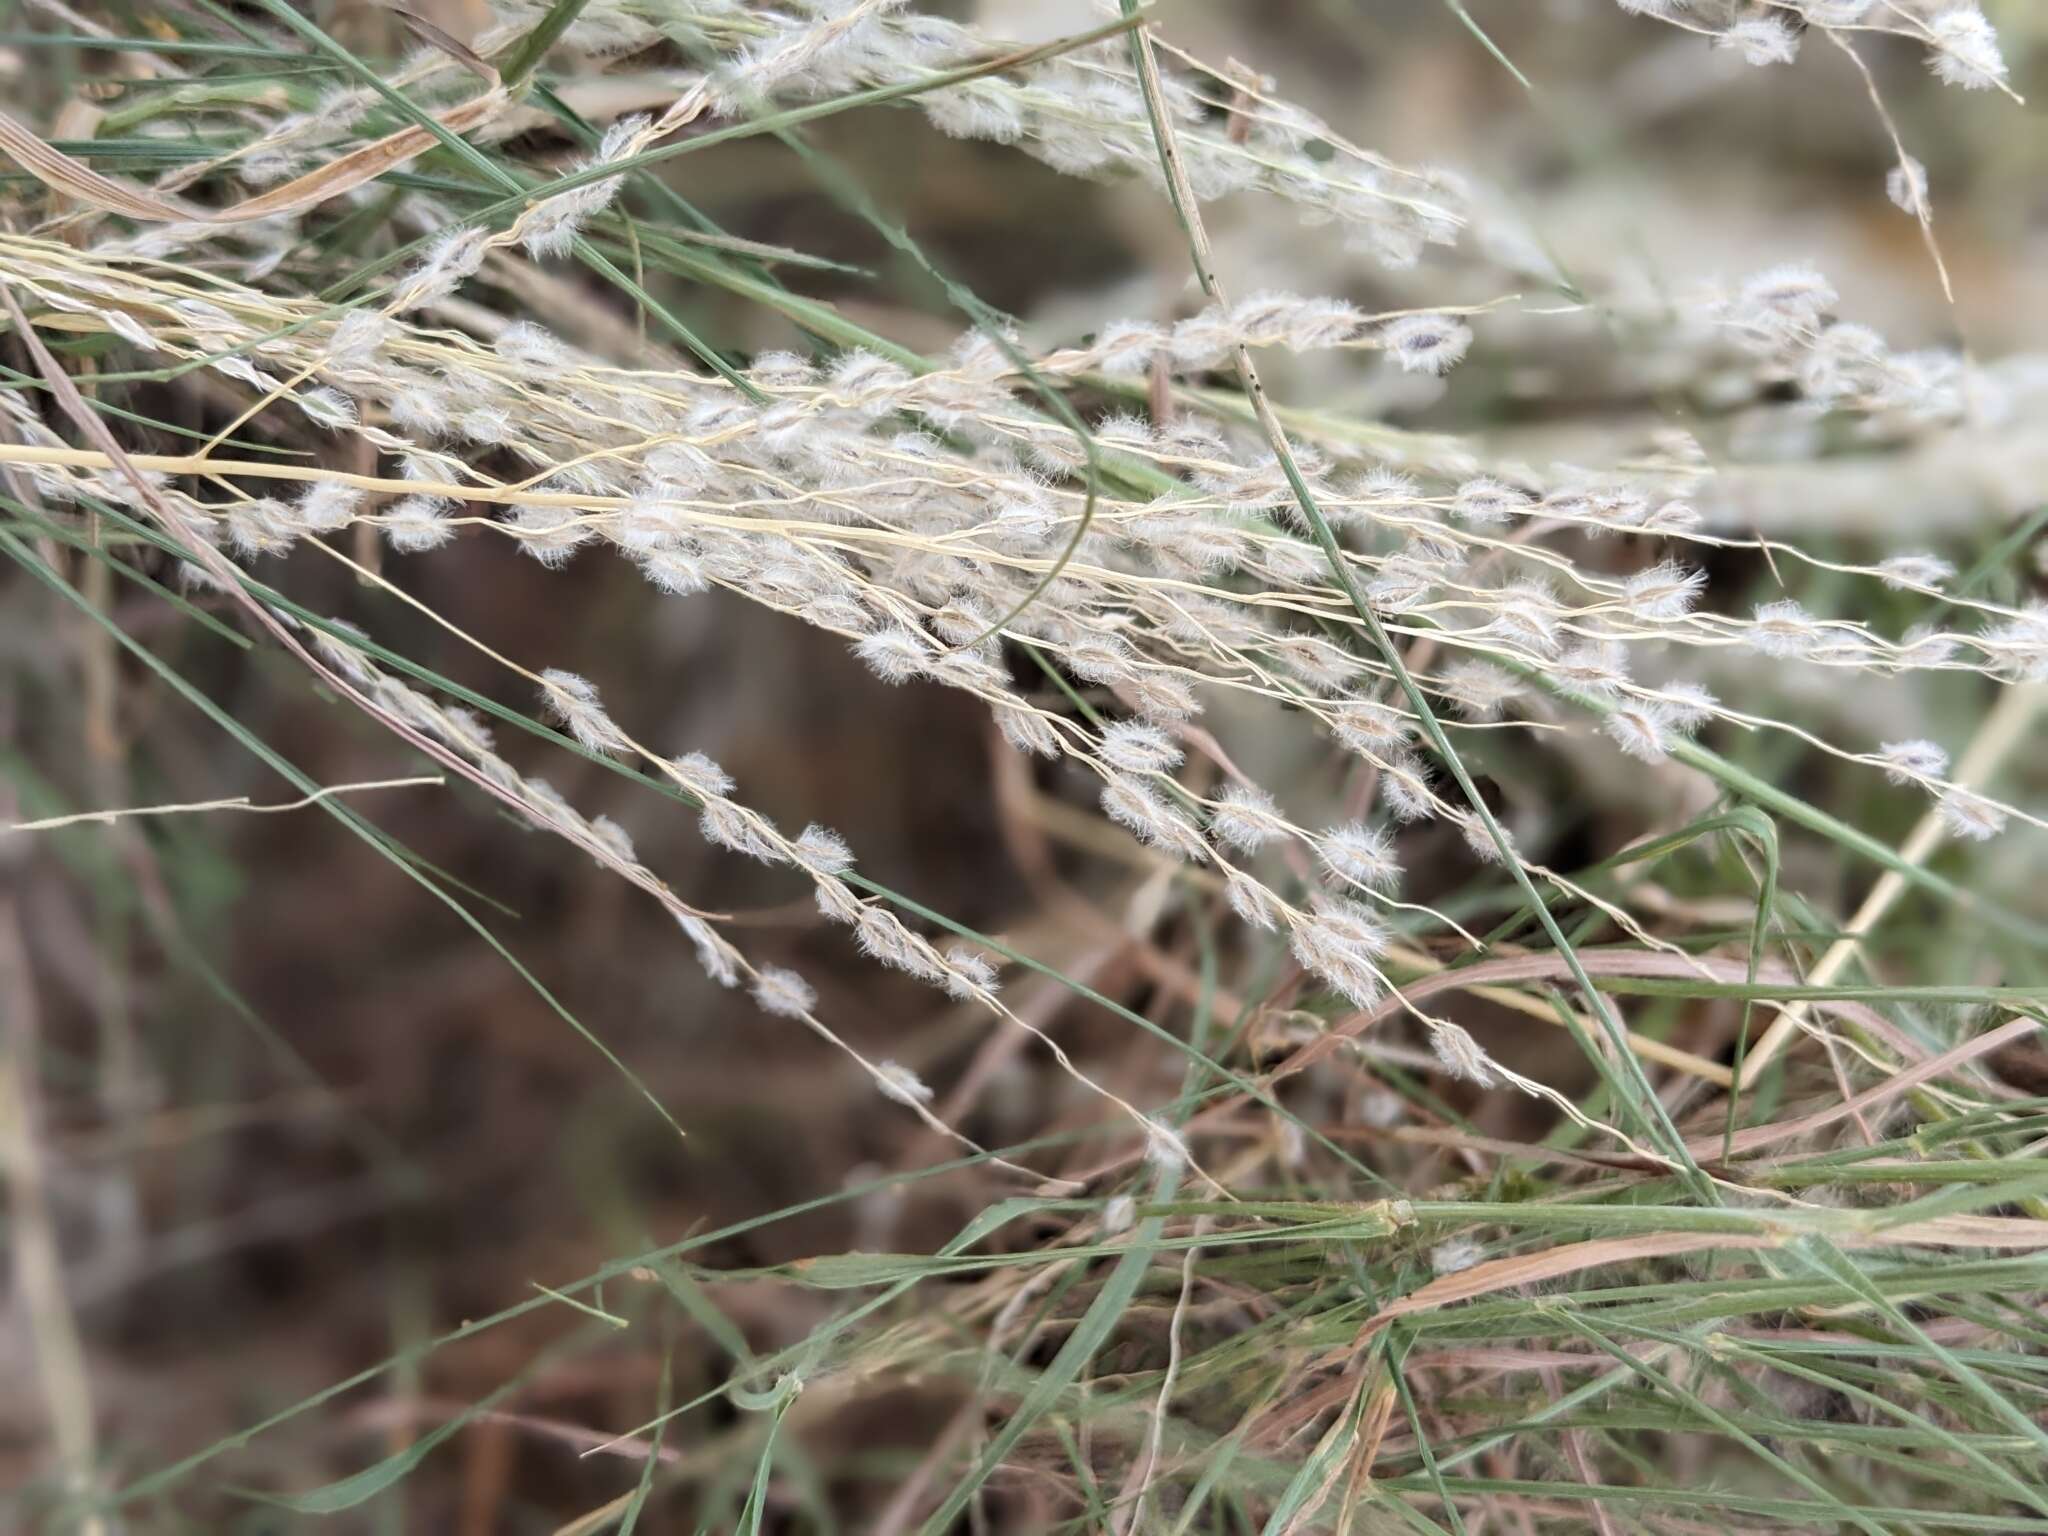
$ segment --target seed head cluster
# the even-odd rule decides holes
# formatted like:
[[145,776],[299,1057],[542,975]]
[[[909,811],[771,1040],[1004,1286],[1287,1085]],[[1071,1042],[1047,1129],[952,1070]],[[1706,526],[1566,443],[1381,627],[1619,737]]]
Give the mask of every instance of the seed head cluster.
[[[465,537],[504,538],[550,570],[587,557],[627,562],[670,602],[723,590],[838,638],[882,688],[949,688],[975,697],[1015,750],[1061,763],[1147,855],[1212,882],[1245,925],[1281,936],[1301,975],[1357,1010],[1385,1000],[1410,829],[1444,826],[1473,860],[1513,859],[1555,889],[1591,896],[1500,842],[1442,771],[1439,719],[1461,735],[1569,733],[1663,772],[1706,731],[1783,731],[1930,797],[1950,835],[1989,839],[2020,813],[1952,779],[1943,747],[1920,737],[1840,741],[1724,704],[1698,675],[1734,657],[1872,681],[1934,670],[2018,683],[2048,680],[2048,611],[1953,590],[1955,565],[1918,547],[1861,565],[1822,562],[1746,534],[1706,447],[1673,427],[1615,444],[1602,464],[1528,464],[1476,442],[1419,433],[1358,434],[1312,411],[1290,421],[1289,457],[1212,397],[1242,352],[1337,353],[1382,382],[1455,389],[1459,364],[1487,354],[1491,305],[1371,312],[1344,298],[1267,291],[1190,312],[1110,315],[1059,345],[976,327],[930,358],[885,343],[757,353],[737,372],[655,355],[628,366],[531,318],[485,327],[466,295],[536,281],[609,221],[636,161],[690,126],[857,91],[898,91],[944,133],[1012,146],[1069,175],[1159,178],[1155,127],[1121,38],[927,90],[995,45],[969,27],[873,0],[775,10],[733,1],[694,8],[698,62],[674,71],[666,109],[621,116],[501,224],[464,223],[408,193],[406,218],[437,232],[374,286],[338,305],[279,292],[260,238],[239,270],[166,260],[213,234],[180,224],[88,242],[0,233],[0,272],[25,306],[73,317],[356,453],[356,468],[143,458],[145,482],[73,452],[26,393],[0,391],[0,415],[22,472],[50,504],[154,519],[157,504],[252,574],[298,546],[361,530],[384,540],[402,580],[413,561],[460,561]],[[1796,432],[1827,430],[1878,444],[1998,430],[2022,388],[1950,351],[1893,349],[1816,267],[1794,259],[1662,307],[1668,367]],[[1198,197],[1246,191],[1288,207],[1395,269],[1456,238],[1472,214],[1460,182],[1358,149],[1311,115],[1168,51],[1165,102]],[[733,778],[700,751],[646,748],[602,704],[602,682],[553,667],[530,677],[540,716],[582,750],[643,772],[691,806],[707,844],[804,877],[823,916],[874,961],[1009,1017],[985,954],[938,945],[863,888],[848,843],[822,825],[789,836],[739,798]],[[711,979],[820,1030],[815,990],[793,971],[751,965],[713,919],[679,902],[615,820],[585,815],[503,754],[471,711],[400,680],[344,625],[312,633],[319,657],[385,715],[452,752],[477,781],[665,903]],[[1940,78],[1973,88],[2004,82],[1997,40],[1974,4],[1839,0],[1622,0],[1624,9],[1698,32],[1754,65],[1791,65],[1812,30],[1887,31],[1918,41]],[[1343,817],[1281,803],[1202,722],[1223,699],[1305,734],[1371,788]],[[354,141],[367,102],[348,90],[262,136],[260,176]],[[1786,593],[1738,614],[1709,589],[1710,555],[1760,547],[1790,573]],[[598,0],[578,12],[565,44],[597,57],[633,53],[659,34],[637,5]],[[1939,623],[1894,633],[1864,618],[1858,592],[1945,598]],[[1432,1038],[1445,1071],[1485,1088],[1496,1076],[1469,1034],[1438,1020]],[[1355,592],[1409,654],[1420,710],[1350,600]],[[1888,187],[1893,202],[1925,216],[1927,172],[1906,156]],[[931,1092],[895,1063],[869,1070],[888,1098],[921,1107]],[[502,8],[507,38],[539,19],[537,0]],[[406,88],[445,77],[429,59],[399,77]],[[1048,409],[1046,390],[1071,390],[1084,415]],[[1154,1158],[1179,1140],[1149,1125]],[[1825,566],[1825,596],[1798,579]]]

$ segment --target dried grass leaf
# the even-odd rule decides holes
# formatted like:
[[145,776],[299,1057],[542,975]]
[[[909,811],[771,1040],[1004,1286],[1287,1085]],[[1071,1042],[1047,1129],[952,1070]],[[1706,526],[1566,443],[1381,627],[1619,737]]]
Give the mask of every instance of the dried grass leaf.
[[[369,182],[429,150],[440,141],[433,132],[421,125],[408,126],[264,193],[220,210],[201,208],[104,175],[78,159],[60,152],[6,113],[0,111],[0,149],[56,193],[93,208],[142,222],[184,222],[227,226],[302,212]],[[435,116],[445,130],[461,134],[491,120],[506,106],[510,94],[495,79],[485,92]]]

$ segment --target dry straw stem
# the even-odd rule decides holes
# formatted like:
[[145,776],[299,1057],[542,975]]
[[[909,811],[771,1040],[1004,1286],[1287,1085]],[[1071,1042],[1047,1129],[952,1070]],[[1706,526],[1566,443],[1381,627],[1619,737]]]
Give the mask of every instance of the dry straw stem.
[[442,775],[407,777],[327,786],[293,801],[271,804],[255,804],[246,795],[206,801],[87,811],[0,826],[0,832],[17,833],[48,831],[83,824],[111,825],[120,820],[219,811],[239,811],[260,814],[288,812],[316,805],[331,796],[410,787],[444,787],[447,781]]

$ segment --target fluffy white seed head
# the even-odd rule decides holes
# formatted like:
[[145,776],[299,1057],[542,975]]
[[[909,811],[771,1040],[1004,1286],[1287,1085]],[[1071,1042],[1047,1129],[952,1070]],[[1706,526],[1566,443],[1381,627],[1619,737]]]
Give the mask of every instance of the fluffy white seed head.
[[719,764],[702,752],[691,751],[673,759],[669,765],[670,774],[681,787],[700,800],[716,799],[729,794],[734,787],[734,781]]
[[817,1002],[816,990],[799,974],[789,969],[773,966],[762,966],[758,972],[752,994],[756,1002],[765,1012],[782,1017],[800,1018],[811,1013]]
[[1226,898],[1233,912],[1247,924],[1265,931],[1272,931],[1278,926],[1283,914],[1282,906],[1273,893],[1249,873],[1233,867],[1226,871]]
[[780,863],[785,855],[760,817],[727,800],[713,798],[705,800],[699,824],[702,836],[713,845],[766,863]]
[[842,881],[830,876],[815,877],[815,903],[820,915],[828,921],[849,924],[858,923],[864,907],[851,888]]
[[329,355],[336,368],[369,368],[375,365],[377,354],[396,331],[396,323],[389,318],[369,309],[352,310],[335,325]]
[[541,701],[547,717],[563,725],[577,742],[590,751],[609,754],[623,751],[629,743],[626,736],[612,721],[603,708],[594,684],[577,674],[561,669],[548,669],[541,674]]
[[740,978],[735,952],[702,918],[690,913],[678,913],[677,922],[694,946],[701,967],[716,984],[728,988],[736,986]]
[[1135,1219],[1136,1203],[1133,1197],[1127,1194],[1121,1194],[1113,1197],[1105,1203],[1100,1221],[1102,1234],[1106,1237],[1117,1235],[1131,1228]]
[[568,509],[535,505],[518,508],[506,518],[507,524],[519,530],[519,544],[522,552],[550,569],[561,569],[577,548],[599,536],[589,520]]
[[1513,515],[1527,508],[1528,500],[1521,492],[1496,479],[1482,476],[1467,480],[1458,487],[1452,502],[1453,515],[1474,527],[1493,526],[1507,523]]
[[1584,693],[1603,698],[1617,693],[1629,683],[1628,660],[1621,642],[1602,640],[1583,642],[1567,649],[1551,664],[1551,674],[1558,682]]
[[1191,687],[1177,678],[1155,671],[1146,671],[1133,677],[1126,683],[1126,690],[1132,704],[1143,717],[1157,724],[1174,724],[1188,720],[1201,713],[1201,707]]
[[797,862],[814,875],[841,876],[853,867],[854,859],[850,847],[840,835],[813,822],[792,842],[791,851]]
[[1399,554],[1383,562],[1365,593],[1380,612],[1406,612],[1430,598],[1430,591],[1441,580],[1439,571]]
[[1496,610],[1482,632],[1489,637],[1496,637],[1516,648],[1547,660],[1556,656],[1562,648],[1558,606],[1554,594],[1542,580],[1521,580],[1508,583],[1488,598]]
[[1946,774],[1949,764],[1949,754],[1936,743],[1923,739],[1910,739],[1883,743],[1878,756],[1884,762],[1887,779],[1895,785],[1905,786],[1922,779],[1939,778]]
[[1739,52],[1746,62],[1757,67],[1790,63],[1798,56],[1800,35],[1783,18],[1766,14],[1743,17],[1728,28],[1717,41],[1719,45]]
[[1368,1010],[1382,994],[1384,984],[1374,962],[1385,953],[1390,940],[1386,928],[1367,907],[1341,898],[1319,898],[1294,922],[1291,950],[1299,963],[1355,1006]]
[[439,498],[426,496],[406,496],[389,505],[381,514],[386,538],[394,549],[404,553],[424,553],[441,547],[454,538],[457,530],[447,519],[453,504]]
[[1913,156],[1906,155],[1886,173],[1886,189],[1888,198],[1903,211],[1917,215],[1926,215],[1930,210],[1928,191],[1928,178],[1925,166]]
[[[1455,821],[1461,836],[1474,857],[1485,863],[1502,864],[1505,858],[1516,856],[1514,839],[1509,829],[1495,822],[1501,836],[1498,841],[1483,819],[1477,813],[1463,812],[1456,816]],[[1502,845],[1503,841],[1506,845],[1505,856]]]
[[1987,841],[2003,829],[2007,821],[2006,813],[1994,803],[1967,790],[1954,789],[1942,792],[1937,801],[1937,809],[1943,823],[1951,835],[1975,841]]
[[490,232],[482,228],[466,227],[449,231],[439,238],[421,261],[396,287],[403,308],[411,308],[441,300],[452,294],[462,281],[479,270],[488,252]]
[[1207,857],[1207,848],[1196,828],[1162,797],[1135,780],[1113,776],[1101,794],[1101,805],[1110,818],[1129,830],[1147,845],[1197,863]]
[[[603,178],[557,194],[528,209],[520,220],[521,240],[528,252],[539,258],[552,258],[567,254],[579,237],[583,225],[609,208],[624,181],[621,176]],[[630,150],[632,139],[649,121],[643,116],[622,118],[608,129],[596,155],[583,162],[579,170],[593,169],[619,159]]]
[[1220,365],[1230,354],[1239,336],[1229,317],[1221,311],[1213,309],[1182,321],[1174,326],[1170,339],[1171,354],[1177,368],[1188,371],[1207,369]]
[[1464,359],[1474,338],[1472,332],[1464,323],[1448,316],[1430,314],[1401,316],[1384,324],[1378,332],[1378,339],[1390,358],[1405,372],[1442,376]]
[[1384,763],[1379,789],[1381,800],[1397,821],[1411,822],[1429,819],[1436,814],[1436,806],[1430,787],[1428,768],[1420,758],[1407,753],[1391,754]]
[[575,833],[586,830],[584,819],[571,803],[544,778],[532,777],[520,782],[519,791],[527,809],[543,823]]
[[1176,1171],[1186,1166],[1190,1160],[1187,1146],[1181,1136],[1170,1126],[1159,1120],[1147,1120],[1144,1124],[1146,1140],[1144,1155],[1146,1161],[1160,1170]]
[[[638,863],[632,838],[621,825],[607,816],[600,815],[591,819],[589,826],[590,832],[612,863],[631,866]],[[601,868],[606,860],[599,860]]]
[[945,953],[946,977],[943,985],[949,995],[962,1000],[995,992],[999,983],[995,966],[986,956],[967,948],[956,946]]
[[350,682],[363,686],[376,682],[381,675],[363,652],[353,642],[367,642],[369,637],[358,627],[341,620],[329,620],[330,627],[340,633],[330,633],[324,629],[313,630],[310,635],[312,645],[322,659]]
[[492,734],[481,718],[474,712],[458,706],[443,705],[436,708],[432,730],[444,742],[471,757],[481,757],[490,752],[493,742]]
[[1101,371],[1111,377],[1129,377],[1141,375],[1150,367],[1153,360],[1168,344],[1167,332],[1151,323],[1123,320],[1107,324],[1097,336],[1095,347]]
[[570,349],[558,338],[541,326],[530,321],[517,321],[503,330],[492,342],[492,350],[507,361],[524,364],[537,368],[560,368],[571,360]]
[[1367,754],[1400,746],[1408,738],[1409,728],[1404,718],[1391,707],[1367,701],[1349,701],[1336,707],[1332,713],[1333,729],[1339,741],[1351,751]]
[[647,551],[640,559],[639,566],[644,577],[660,591],[671,596],[690,596],[707,590],[710,584],[701,558],[694,554],[677,548],[659,547]]
[[1625,578],[1623,585],[1623,600],[1632,617],[1646,621],[1664,621],[1682,618],[1692,609],[1706,585],[1706,572],[1667,561]]
[[884,964],[926,981],[943,985],[949,975],[943,959],[929,943],[909,930],[894,914],[879,906],[863,905],[855,922],[856,941],[864,953]]
[[226,515],[226,526],[229,541],[241,557],[252,559],[261,555],[281,555],[289,551],[293,535],[290,512],[282,503],[268,498],[258,498],[231,506]]
[[858,642],[854,648],[857,655],[878,678],[892,685],[900,684],[929,671],[934,651],[921,636],[906,626],[897,625],[877,629]]
[[1973,0],[1966,0],[1939,13],[1927,24],[1930,41],[1929,66],[1941,80],[1973,90],[1993,88],[2003,82],[2008,70],[1995,31]]
[[1754,623],[1744,631],[1744,640],[1755,650],[1772,659],[1794,659],[1810,656],[1827,634],[1822,625],[1795,600],[1785,599],[1759,605],[1755,610]]
[[364,493],[354,488],[331,482],[315,482],[299,502],[296,509],[298,518],[308,531],[316,533],[331,532],[347,526],[354,518],[364,499]]
[[2030,603],[2009,620],[1982,630],[1975,641],[1992,672],[2005,677],[2036,682],[2048,681],[2048,603]]
[[1007,742],[1016,749],[1027,754],[1051,758],[1061,755],[1062,747],[1058,731],[1040,714],[1024,705],[1007,705],[998,706],[995,712],[997,726]]
[[1465,719],[1482,722],[1497,720],[1522,690],[1519,679],[1498,666],[1479,660],[1464,660],[1447,667],[1438,683],[1442,693]]
[[914,1107],[926,1103],[932,1099],[934,1092],[912,1069],[893,1060],[885,1060],[877,1064],[875,1071],[876,1085],[883,1095],[895,1102]]
[[1401,869],[1395,856],[1391,837],[1382,829],[1353,822],[1324,830],[1319,839],[1318,851],[1325,870],[1336,882],[1358,886],[1381,892],[1391,891],[1399,884]]
[[1823,318],[1838,300],[1838,294],[1824,275],[1804,263],[1789,263],[1766,269],[1747,280],[1729,307],[1728,318],[1743,346],[1767,355],[1795,348],[1809,341],[1819,331]]
[[1664,761],[1668,754],[1672,738],[1671,720],[1668,712],[1658,700],[1629,698],[1617,704],[1602,722],[1603,731],[1627,754],[1644,762],[1655,763]]
[[1885,587],[1895,591],[1913,588],[1937,588],[1955,575],[1955,567],[1949,562],[1925,552],[1889,557],[1876,568]]
[[1270,794],[1254,785],[1231,783],[1220,792],[1210,812],[1210,829],[1216,839],[1230,849],[1246,855],[1254,854],[1285,831],[1285,822]]
[[976,79],[919,95],[915,100],[935,128],[952,137],[1012,144],[1024,136],[1027,122],[1024,106],[1013,91],[1004,89],[1001,81]]
[[1432,1048],[1439,1062],[1448,1074],[1483,1088],[1495,1086],[1497,1069],[1491,1059],[1467,1030],[1451,1021],[1432,1021],[1430,1028]]
[[1147,773],[1169,771],[1183,762],[1183,753],[1170,736],[1156,727],[1133,721],[1117,721],[1105,727],[1102,734],[1100,748],[1103,759],[1113,768],[1129,773]]
[[1713,693],[1702,685],[1681,681],[1667,685],[1660,696],[1668,721],[1673,728],[1689,735],[1714,716],[1719,707],[1719,702]]

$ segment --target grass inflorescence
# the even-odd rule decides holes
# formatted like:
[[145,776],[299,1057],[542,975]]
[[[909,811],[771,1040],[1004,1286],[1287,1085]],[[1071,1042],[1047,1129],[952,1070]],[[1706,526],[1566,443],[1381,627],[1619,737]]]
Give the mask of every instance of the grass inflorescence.
[[[10,611],[0,903],[0,1103],[21,1371],[3,1401],[32,1425],[20,1510],[38,1529],[116,1532],[335,1516],[368,1529],[1046,1531],[2048,1531],[2048,1193],[2039,732],[2048,679],[2039,359],[1888,337],[1850,280],[1754,234],[1734,277],[1668,284],[1560,254],[1521,188],[1362,145],[1251,65],[1182,51],[1171,6],[1027,41],[890,0],[530,0],[368,17],[203,0],[196,6],[30,10],[0,44],[24,103],[0,119],[0,534]],[[341,947],[374,909],[447,915],[445,981],[573,1040],[544,1072],[600,1108],[518,1153],[577,1188],[595,1237],[536,1194],[517,1276],[418,1230],[500,1196],[476,1173],[530,1128],[463,1095],[496,1068],[379,1031],[360,1083],[331,1040],[243,994],[300,925],[233,872],[362,851],[315,927]],[[1967,90],[1975,113],[2023,112],[1998,32],[1972,0],[1630,0],[1564,20],[1721,81],[1845,56],[1921,281],[1958,326],[1969,301],[1912,138]],[[219,1255],[381,1217],[374,1332],[204,1396],[190,1423],[119,1386],[149,1368],[115,1321],[167,1284],[161,1329],[229,1310]],[[918,198],[860,152],[867,138],[938,146],[1071,238],[1119,198],[1172,275],[1010,312],[981,293],[1007,266],[925,237]],[[1606,155],[1518,46],[1543,39],[1450,2],[1444,35],[1509,77],[1576,158]],[[262,1128],[349,1165],[286,1213],[175,1223],[260,1177]],[[744,154],[831,215],[792,229],[715,179]],[[234,826],[338,822],[352,850],[271,860]],[[912,728],[884,768],[861,726],[810,718],[835,689]],[[418,1069],[431,1127],[396,1111]],[[910,817],[868,814],[903,776]]]

